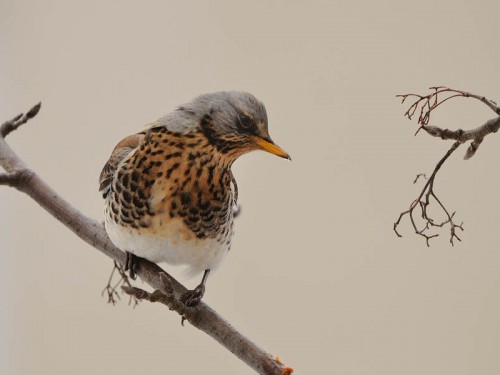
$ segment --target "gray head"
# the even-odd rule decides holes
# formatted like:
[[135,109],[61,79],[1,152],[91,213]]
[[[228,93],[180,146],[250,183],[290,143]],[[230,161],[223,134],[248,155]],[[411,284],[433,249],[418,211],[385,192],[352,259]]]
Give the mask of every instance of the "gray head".
[[202,95],[182,106],[172,113],[159,120],[161,124],[172,131],[187,132],[195,130],[201,131],[207,138],[214,145],[223,153],[235,158],[247,152],[258,149],[267,151],[284,158],[290,158],[288,154],[274,143],[271,139],[268,132],[268,121],[265,105],[249,93],[237,91],[222,91]]

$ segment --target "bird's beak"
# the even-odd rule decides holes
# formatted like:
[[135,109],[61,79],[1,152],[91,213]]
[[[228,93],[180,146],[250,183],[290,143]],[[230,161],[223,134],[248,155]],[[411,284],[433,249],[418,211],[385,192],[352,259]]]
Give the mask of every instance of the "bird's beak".
[[278,156],[286,159],[291,160],[291,158],[288,153],[278,146],[271,140],[266,140],[262,138],[255,136],[254,139],[255,143],[263,150]]

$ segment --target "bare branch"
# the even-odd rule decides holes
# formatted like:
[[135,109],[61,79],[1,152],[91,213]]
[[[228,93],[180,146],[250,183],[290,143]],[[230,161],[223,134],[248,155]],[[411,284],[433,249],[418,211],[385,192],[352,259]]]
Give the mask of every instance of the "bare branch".
[[[14,187],[30,196],[46,210],[83,240],[116,262],[118,269],[125,263],[126,255],[111,243],[102,224],[84,215],[61,197],[35,173],[29,169],[26,165],[4,140],[7,135],[36,115],[40,107],[39,103],[24,115],[22,114],[9,121],[5,122],[0,128],[0,164],[7,173],[0,173],[0,184]],[[151,295],[158,296],[158,300],[179,313],[194,326],[209,335],[260,374],[290,374],[292,370],[286,367],[239,332],[223,318],[203,302],[193,308],[179,306],[175,303],[181,295],[186,292],[186,288],[154,263],[141,259],[136,272],[139,277],[156,291],[154,293],[142,292],[127,284],[124,289],[138,298],[146,298]]]
[[[159,273],[161,284],[160,288],[151,293],[137,287],[122,286],[123,291],[136,299],[141,300],[146,300],[152,302],[157,302],[166,305],[171,310],[173,310],[183,316],[182,324],[186,318],[185,315],[186,311],[192,308],[186,307],[174,293],[173,285],[169,276],[163,272]],[[289,375],[293,373],[293,369],[285,366],[277,356],[274,360],[278,365],[282,366],[281,371],[281,375]]]
[[[461,240],[456,233],[457,229],[463,230],[462,224],[458,225],[453,221],[454,213],[450,215],[449,211],[444,206],[434,192],[434,184],[436,175],[444,163],[461,144],[457,140],[439,162],[437,164],[432,174],[417,197],[412,203],[408,209],[400,214],[397,221],[394,224],[393,228],[398,237],[402,237],[397,229],[403,217],[409,215],[411,223],[415,233],[425,238],[427,246],[430,246],[429,240],[438,236],[438,234],[426,234],[433,227],[442,227],[446,224],[450,224],[450,241],[453,246],[454,242],[454,239]],[[431,203],[431,198],[433,198],[439,205],[446,216],[445,221],[438,223],[429,215],[428,208]],[[414,217],[414,212],[417,207],[420,209],[420,215],[424,222],[424,226],[420,229],[419,229]]]
[[470,97],[478,100],[484,103],[498,115],[500,115],[500,108],[494,100],[489,99],[484,96],[480,96],[469,92],[463,91],[461,91],[464,97]]
[[[430,229],[434,227],[442,228],[445,224],[450,226],[450,243],[454,245],[454,240],[461,240],[457,234],[458,229],[463,231],[463,223],[457,225],[454,221],[455,211],[451,214],[436,195],[434,189],[435,178],[442,165],[459,146],[467,141],[471,142],[464,156],[465,160],[470,159],[477,151],[486,136],[497,132],[500,127],[500,107],[493,101],[483,96],[476,95],[468,92],[440,86],[441,87],[431,87],[432,92],[428,95],[408,94],[400,95],[403,104],[408,98],[416,98],[404,115],[410,119],[417,113],[419,114],[418,122],[419,126],[416,134],[422,129],[432,136],[447,140],[454,140],[455,142],[445,155],[437,164],[431,176],[427,181],[417,198],[413,201],[408,210],[402,212],[395,223],[393,228],[398,237],[402,237],[397,229],[403,217],[408,215],[415,233],[425,238],[428,247],[430,240],[439,234],[427,234]],[[447,101],[457,97],[465,97],[477,99],[494,111],[498,116],[487,121],[479,127],[469,130],[451,130],[429,125],[431,114],[437,107]],[[438,223],[427,213],[432,200],[439,205],[446,218],[443,222]],[[420,210],[420,215],[424,222],[423,228],[419,229],[414,217],[414,211],[418,206]],[[419,177],[426,175],[421,174],[414,180],[415,184]]]
[[444,140],[453,140],[461,142],[459,143],[464,143],[472,139],[472,141],[464,157],[465,160],[469,159],[474,155],[486,136],[492,133],[496,133],[500,127],[500,115],[487,121],[479,127],[465,131],[461,129],[455,130],[443,129],[436,126],[421,126],[429,135],[440,138]]
[[411,119],[418,110],[419,115],[418,122],[421,126],[429,124],[431,112],[445,102],[453,98],[458,97],[474,98],[484,103],[498,115],[500,115],[500,107],[493,101],[483,96],[481,96],[468,92],[449,88],[442,86],[430,87],[431,93],[425,96],[411,93],[407,94],[402,94],[395,96],[402,98],[402,104],[409,98],[416,98],[416,99],[405,113],[405,116]]
[[41,107],[41,101],[34,106],[25,114],[21,113],[12,119],[3,123],[0,127],[0,137],[4,138],[13,131],[14,131],[29,120],[37,115]]

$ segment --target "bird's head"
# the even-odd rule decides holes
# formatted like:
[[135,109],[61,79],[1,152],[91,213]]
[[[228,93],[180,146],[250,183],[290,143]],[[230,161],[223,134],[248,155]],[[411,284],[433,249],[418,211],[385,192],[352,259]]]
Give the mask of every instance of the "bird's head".
[[196,121],[194,124],[219,151],[234,160],[242,154],[259,149],[266,151],[286,159],[290,159],[289,155],[281,148],[275,144],[269,136],[267,115],[265,106],[251,94],[238,91],[223,91],[199,96],[189,103],[178,108],[184,118]]

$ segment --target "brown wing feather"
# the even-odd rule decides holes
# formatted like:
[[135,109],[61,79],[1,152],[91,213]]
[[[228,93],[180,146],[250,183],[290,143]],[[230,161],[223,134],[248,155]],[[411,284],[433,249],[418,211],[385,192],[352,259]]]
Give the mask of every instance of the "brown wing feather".
[[101,172],[99,179],[99,190],[105,198],[109,192],[112,181],[115,173],[121,161],[127,156],[135,149],[138,147],[141,142],[145,137],[145,133],[141,132],[127,137],[120,141],[114,149],[110,157],[104,166]]

